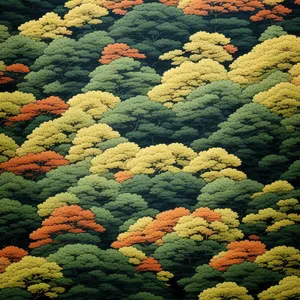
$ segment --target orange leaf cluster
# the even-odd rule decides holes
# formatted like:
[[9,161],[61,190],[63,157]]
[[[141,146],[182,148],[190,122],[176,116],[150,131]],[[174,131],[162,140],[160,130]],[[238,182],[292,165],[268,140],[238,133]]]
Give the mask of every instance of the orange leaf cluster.
[[148,258],[142,261],[141,264],[135,267],[135,270],[139,272],[146,272],[150,271],[157,272],[163,271],[162,270],[161,266],[157,260],[152,257],[148,257]]
[[233,13],[241,11],[254,11],[257,9],[263,9],[264,5],[261,0],[203,0],[191,0],[188,4],[184,9],[184,14],[192,14],[206,16],[209,14],[226,13]]
[[270,19],[274,21],[282,21],[284,15],[291,13],[290,9],[282,5],[277,5],[272,8],[268,9],[265,4],[262,0],[192,0],[183,8],[184,14],[192,14],[197,15],[206,16],[210,14],[221,14],[243,12],[249,11],[250,12],[258,12],[249,18],[253,21],[261,21],[266,19]]
[[206,207],[202,208],[199,208],[195,210],[192,214],[192,215],[196,217],[200,217],[207,221],[209,223],[214,222],[212,221],[217,221],[221,220],[221,214],[218,213]]
[[162,239],[165,234],[173,231],[173,227],[175,226],[178,221],[180,217],[185,216],[190,214],[190,210],[181,207],[166,211],[158,214],[154,220],[146,226],[143,230],[137,231],[129,231],[124,235],[118,238],[118,240],[112,243],[112,248],[119,248],[127,246],[130,246],[134,244],[143,243],[152,243]]
[[283,6],[284,5],[276,5],[272,10],[268,9],[264,9],[259,11],[258,13],[253,16],[252,16],[249,18],[253,21],[262,21],[268,19],[275,21],[282,21],[284,16],[292,12],[292,10]]
[[3,273],[6,267],[12,263],[20,261],[22,258],[28,254],[28,252],[21,248],[20,248],[13,246],[9,246],[0,250],[0,273]]
[[113,0],[111,1],[107,1],[103,4],[105,8],[112,10],[115,14],[124,15],[127,13],[127,10],[137,5],[139,5],[143,3],[143,0]]
[[119,171],[121,172],[117,172],[114,176],[117,182],[122,183],[127,180],[133,177],[135,175],[132,172],[128,171]]
[[10,82],[12,82],[15,80],[11,78],[12,77],[4,76],[4,73],[2,72],[0,72],[0,84],[6,84]]
[[64,102],[61,98],[53,96],[51,96],[47,98],[42,100],[39,100],[35,103],[30,103],[22,107],[19,114],[16,116],[10,117],[5,124],[9,126],[16,122],[25,121],[30,120],[35,117],[42,114],[50,114],[59,115],[65,112],[69,107],[69,105]]
[[132,48],[126,44],[122,43],[113,43],[115,44],[110,44],[105,47],[101,53],[102,55],[100,59],[99,60],[100,63],[104,64],[108,64],[114,60],[115,60],[121,57],[139,58],[140,59],[146,58],[145,54],[140,54],[138,50],[133,48]]
[[250,240],[260,240],[260,237],[257,235],[249,235],[248,238]]
[[231,44],[229,44],[222,47],[228,52],[228,53],[233,54],[238,51],[238,48]]
[[11,64],[13,65],[6,66],[6,71],[16,73],[28,73],[30,72],[30,68],[27,66],[23,64],[17,63],[15,64]]
[[80,206],[74,205],[69,206],[65,206],[58,208],[54,210],[49,218],[45,219],[42,223],[42,227],[34,231],[30,234],[30,238],[36,242],[31,242],[29,248],[36,248],[46,244],[53,243],[53,235],[58,235],[64,233],[84,233],[88,230],[92,230],[98,232],[103,232],[106,230],[102,225],[96,223],[94,217],[96,216],[89,210],[83,210]]
[[[6,84],[15,81],[13,78],[9,77],[10,76],[11,76],[14,77],[15,73],[21,73],[25,74],[30,72],[30,71],[29,67],[23,64],[17,63],[18,64],[14,64],[7,66],[6,65],[5,71],[10,73],[12,74],[5,74],[4,72],[0,72],[0,84]],[[9,76],[5,76],[8,75],[10,75]],[[18,75],[17,78],[18,80]]]
[[178,6],[179,2],[179,0],[160,0],[160,2],[168,6]]
[[7,161],[0,164],[0,174],[4,172],[12,172],[18,175],[33,177],[40,174],[48,172],[52,169],[56,168],[56,167],[69,164],[69,161],[67,160],[61,155],[53,151],[46,151],[36,154],[32,153],[28,153],[27,155],[20,157],[15,157]]
[[262,255],[266,252],[266,248],[264,244],[259,241],[255,241],[243,240],[245,241],[233,242],[227,245],[228,251],[222,253],[218,255],[213,257],[210,262],[209,265],[215,269],[221,271],[228,269],[231,265],[238,264],[246,261],[251,262],[255,260],[258,255]]

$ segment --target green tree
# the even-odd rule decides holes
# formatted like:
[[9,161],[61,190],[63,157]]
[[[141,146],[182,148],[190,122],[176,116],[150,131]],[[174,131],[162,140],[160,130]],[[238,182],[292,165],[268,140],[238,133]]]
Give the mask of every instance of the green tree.
[[[125,297],[135,292],[148,291],[142,285],[146,286],[147,281],[143,282],[143,277],[136,273],[134,267],[128,262],[128,258],[119,251],[111,249],[106,250],[102,250],[93,245],[76,244],[74,245],[68,245],[59,249],[56,253],[49,256],[48,260],[58,263],[63,269],[64,276],[72,280],[72,289],[66,293],[72,293],[69,297],[74,296],[74,290],[80,285],[90,288],[96,289],[103,299]],[[157,287],[153,291],[159,288],[159,281],[157,281]],[[151,283],[149,287],[150,289],[153,285]]]
[[91,174],[89,172],[90,164],[90,160],[85,160],[74,164],[59,167],[48,172],[44,178],[40,180],[36,183],[38,190],[37,194],[37,198],[44,201],[49,197],[54,196],[59,193],[66,192],[69,187],[75,186],[79,179]]
[[34,61],[42,55],[44,50],[47,46],[46,42],[36,41],[24,36],[20,35],[13,35],[1,43],[1,47],[0,60],[2,60],[8,65],[17,63],[21,63],[30,66],[32,65]]
[[43,55],[40,55],[31,67],[31,72],[25,77],[25,81],[19,84],[19,89],[23,91],[30,91],[40,98],[51,95],[59,96],[65,99],[80,93],[82,88],[87,84],[89,74],[98,64],[99,53],[105,46],[114,41],[103,31],[97,31],[95,32],[86,34],[77,41],[69,38],[63,38],[53,41],[49,45],[44,51]]
[[[192,147],[197,151],[206,149],[212,147],[224,147],[228,152],[236,155],[243,161],[244,167],[248,171],[246,172],[249,176],[249,171],[257,165],[259,160],[267,155],[272,154],[278,149],[281,140],[286,132],[282,125],[280,124],[281,118],[262,105],[257,103],[250,103],[245,105],[229,116],[227,120],[219,125],[220,129],[212,134],[206,139],[200,139],[193,142]],[[258,153],[257,149],[261,149]]]
[[234,282],[241,286],[244,286],[254,296],[265,289],[275,284],[285,276],[275,271],[270,270],[259,267],[256,263],[248,262],[244,262],[244,263],[232,265],[221,275],[226,280],[224,281],[229,281]]
[[127,44],[145,54],[149,59],[154,60],[158,59],[159,55],[171,50],[181,47],[184,40],[187,41],[190,34],[200,30],[204,27],[205,23],[201,16],[185,16],[181,10],[174,7],[166,7],[165,5],[158,3],[148,3],[135,7],[122,18],[114,23],[109,29],[109,34],[118,42]]
[[183,102],[180,102],[174,105],[173,110],[183,126],[188,126],[197,130],[197,137],[205,137],[217,130],[218,124],[226,120],[230,114],[247,102],[250,102],[250,99],[244,98],[242,94],[242,90],[239,84],[234,83],[231,81],[228,80],[224,81],[216,81],[200,87],[190,93]]
[[296,186],[298,186],[297,182],[300,182],[297,180],[299,176],[299,172],[298,171],[300,167],[300,160],[296,160],[290,165],[287,171],[283,173],[280,177],[280,179],[289,181],[291,183]]
[[121,98],[122,100],[139,95],[146,95],[150,88],[159,83],[161,77],[150,67],[146,66],[142,66],[142,63],[131,58],[125,57],[127,58],[120,58],[113,61],[107,65],[102,65],[96,68],[89,76],[91,78],[89,83],[81,90],[85,92],[96,90],[100,90],[109,92]]
[[282,27],[277,25],[271,25],[263,32],[259,38],[259,41],[262,42],[266,40],[280,37],[280,36],[288,34],[286,31],[284,31]]
[[4,25],[0,25],[0,43],[4,42],[4,41],[10,37],[10,35],[8,27]]
[[180,237],[175,233],[171,233],[162,238],[163,244],[156,249],[153,255],[160,263],[164,269],[169,271],[175,274],[178,278],[182,278],[192,276],[197,266],[208,263],[212,257],[225,249],[225,247],[221,244],[216,241],[209,240],[203,241],[196,241],[188,238],[184,238]]
[[148,202],[149,206],[161,211],[163,210],[170,209],[181,206],[181,207],[190,208],[197,202],[195,200],[205,183],[202,179],[187,173],[181,172],[176,173],[168,172],[164,172],[151,178],[148,176],[143,174],[137,175],[132,178],[125,181],[122,185],[122,191],[126,192],[139,194]]
[[103,177],[96,175],[91,175],[80,178],[76,185],[69,188],[68,192],[73,194],[77,196],[80,201],[81,206],[84,208],[88,208],[92,206],[102,206],[107,203],[115,199],[118,195],[120,187],[119,183],[113,180],[109,180]]
[[[119,219],[124,223],[127,219],[131,219],[135,217],[138,218],[142,215],[143,216],[149,214],[151,211],[148,210],[148,204],[140,195],[127,193],[123,193],[118,195],[115,200],[113,200],[105,204],[103,207],[111,212],[113,216]],[[153,210],[152,215],[155,215],[159,211]]]
[[173,133],[174,132],[173,127],[176,126],[175,121],[175,116],[173,112],[165,107],[161,104],[150,101],[148,97],[144,96],[139,96],[130,98],[118,104],[115,108],[104,113],[100,120],[101,123],[104,123],[109,125],[116,130],[123,136],[134,142],[138,143],[141,146],[148,146],[155,143],[164,142],[168,141]]
[[38,192],[38,188],[35,182],[25,179],[21,176],[16,175],[11,172],[5,172],[0,175],[0,193],[2,198],[6,198],[13,199],[20,201],[25,204],[33,204],[36,200],[36,195]]
[[191,300],[196,298],[201,292],[209,288],[212,288],[217,284],[223,281],[222,274],[221,272],[214,269],[208,265],[204,265],[197,267],[195,273],[192,277],[188,278],[184,278],[180,280],[179,281],[179,285],[183,287],[186,293],[186,298]]
[[38,226],[41,220],[41,219],[37,214],[37,209],[34,207],[26,204],[22,205],[19,201],[4,198],[0,200],[0,236],[1,244],[8,245],[22,245],[24,239],[28,239],[28,234]]
[[201,189],[200,194],[197,199],[198,201],[196,207],[222,208],[230,208],[235,211],[239,213],[240,217],[244,215],[247,208],[247,204],[251,199],[252,194],[261,190],[263,186],[256,181],[248,179],[239,181],[236,181],[229,178],[219,178],[214,181],[209,183]]

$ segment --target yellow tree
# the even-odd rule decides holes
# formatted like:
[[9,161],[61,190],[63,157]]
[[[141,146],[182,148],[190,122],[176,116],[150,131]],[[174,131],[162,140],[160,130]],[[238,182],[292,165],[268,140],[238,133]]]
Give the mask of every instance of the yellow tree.
[[138,265],[144,260],[148,258],[147,257],[146,254],[139,250],[131,246],[129,247],[123,247],[118,250],[125,256],[129,258],[129,261],[131,264]]
[[191,41],[183,45],[183,50],[175,50],[168,52],[158,57],[162,60],[172,60],[172,65],[179,65],[186,61],[198,62],[202,59],[207,58],[220,62],[230,61],[233,59],[231,53],[225,49],[229,49],[226,46],[230,45],[230,39],[219,33],[210,33],[201,31],[194,34],[188,39]]
[[66,1],[66,2],[64,6],[70,9],[75,8],[77,6],[79,6],[83,4],[90,4],[88,3],[99,5],[97,6],[102,6],[105,2],[105,0],[70,0]]
[[170,280],[170,279],[174,277],[174,274],[170,273],[172,272],[167,271],[163,271],[165,270],[158,272],[156,276],[157,279],[161,281],[166,282]]
[[32,20],[23,24],[18,27],[20,34],[31,38],[36,40],[47,39],[57,39],[72,34],[72,31],[67,29],[65,21],[57,14],[53,12],[49,12],[37,20]]
[[261,192],[254,193],[251,197],[251,198],[255,198],[263,195],[271,193],[278,194],[286,193],[294,190],[294,188],[288,181],[284,180],[279,180],[267,185],[265,185]]
[[281,200],[277,202],[277,209],[270,208],[262,209],[256,214],[252,213],[243,218],[243,223],[248,224],[256,224],[260,227],[264,227],[266,232],[271,232],[278,231],[282,228],[299,223],[300,220],[299,215],[300,208],[299,201],[293,197],[289,199]]
[[72,142],[73,135],[80,129],[92,125],[94,121],[91,116],[80,109],[81,108],[72,107],[67,110],[60,118],[50,121],[43,123],[38,127],[27,137],[28,139],[17,149],[17,153],[20,157],[29,153],[38,153],[57,145],[64,143]]
[[13,263],[6,268],[4,273],[0,274],[0,288],[4,289],[7,288],[22,288],[33,294],[36,298],[41,297],[45,297],[54,298],[58,296],[58,294],[63,293],[65,289],[57,284],[57,280],[63,278],[62,268],[54,262],[49,262],[44,258],[40,257],[26,256],[19,261],[20,262]]
[[227,71],[220,63],[211,59],[203,59],[196,63],[188,61],[184,62],[178,67],[168,70],[163,74],[161,84],[156,86],[150,91],[148,93],[149,98],[153,101],[163,103],[167,107],[172,107],[176,103],[184,100],[185,97],[192,91],[198,87],[214,81],[227,79]]
[[4,162],[8,160],[16,155],[16,150],[18,147],[18,146],[14,140],[10,137],[4,134],[0,133],[0,163]]
[[300,112],[300,87],[292,83],[286,82],[282,82],[264,92],[260,92],[254,96],[253,101],[264,105],[269,108],[273,112],[284,117],[289,117]]
[[178,221],[174,229],[177,235],[181,237],[188,238],[199,241],[210,239],[211,240],[216,240],[222,242],[231,242],[243,238],[243,234],[241,230],[238,229],[239,223],[238,219],[238,215],[230,209],[217,209],[211,212],[218,216],[221,218],[209,220],[203,216],[201,217],[197,211],[197,209],[193,214],[186,216],[182,216]]
[[272,300],[293,299],[300,299],[300,278],[296,276],[288,276],[279,281],[278,285],[272,286],[266,290],[258,294],[258,299],[261,300]]
[[231,70],[228,74],[228,76],[232,81],[243,84],[252,84],[257,83],[264,79],[271,73],[278,70],[287,71],[291,69],[296,63],[300,61],[300,38],[293,35],[284,35],[277,38],[267,40],[253,48],[249,53],[239,57],[230,66]]
[[225,209],[215,209],[214,212],[220,214],[221,218],[219,221],[215,221],[210,223],[210,229],[213,231],[209,238],[209,239],[219,241],[225,241],[229,242],[239,240],[237,239],[242,239],[244,236],[243,232],[239,229],[238,228],[240,224],[238,217],[239,219],[239,217],[237,213],[228,208],[223,208]]
[[65,158],[71,162],[75,162],[83,160],[87,157],[91,156],[95,156],[102,153],[102,150],[98,147],[100,143],[108,140],[120,137],[120,134],[112,129],[111,127],[105,124],[94,124],[94,125],[80,129],[77,133],[72,143],[74,145],[70,148],[69,153]]
[[11,116],[13,116],[18,115],[22,106],[36,101],[36,99],[34,95],[27,93],[19,92],[17,91],[12,93],[8,92],[1,92],[0,95],[0,119],[7,118]]
[[295,65],[289,70],[289,72],[292,76],[293,77],[291,82],[295,85],[299,86],[300,84],[300,63],[299,63]]
[[128,162],[127,166],[128,170],[134,174],[154,174],[163,171],[180,172],[182,168],[188,164],[190,160],[194,158],[196,154],[193,150],[187,147],[182,144],[174,143],[169,145],[161,144],[144,148],[140,150],[132,160]]
[[300,250],[293,247],[281,246],[277,246],[279,247],[275,247],[261,255],[256,258],[255,263],[259,265],[260,267],[269,269],[290,275],[294,275],[299,276],[300,274]]
[[57,208],[68,205],[78,204],[80,201],[75,195],[71,193],[65,192],[66,193],[61,193],[57,194],[54,196],[47,199],[42,203],[37,205],[38,210],[37,213],[42,217],[46,217],[50,216],[53,211]]
[[207,181],[212,181],[220,177],[227,177],[236,180],[241,180],[246,179],[246,175],[242,172],[230,167],[237,167],[241,165],[241,160],[233,154],[229,154],[225,149],[221,148],[211,148],[208,150],[199,152],[198,156],[191,160],[189,164],[183,170],[184,172],[193,173],[200,173],[202,178]]
[[108,13],[107,9],[96,4],[92,3],[84,3],[82,4],[73,8],[64,16],[65,24],[68,27],[81,27],[85,25],[86,24],[98,24],[102,23],[102,20],[98,19],[100,18],[108,14]]
[[120,98],[115,96],[111,93],[98,91],[90,91],[83,94],[79,94],[73,97],[67,102],[71,107],[75,107],[80,108],[85,112],[90,115],[96,120],[100,119],[104,112],[115,107],[117,103],[120,103]]
[[255,299],[252,296],[248,295],[248,290],[244,287],[238,286],[236,283],[232,282],[226,282],[218,284],[215,287],[204,290],[199,296],[199,300],[226,300],[230,299],[235,300],[251,300]]
[[91,173],[96,174],[106,173],[110,171],[117,172],[121,170],[128,170],[127,163],[136,156],[140,148],[137,144],[128,142],[129,143],[122,143],[113,148],[108,149],[99,155],[92,159],[92,165],[90,169]]

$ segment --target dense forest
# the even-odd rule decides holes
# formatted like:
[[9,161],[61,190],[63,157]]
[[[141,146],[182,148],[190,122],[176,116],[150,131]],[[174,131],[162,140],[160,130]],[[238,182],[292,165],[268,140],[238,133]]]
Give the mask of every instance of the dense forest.
[[267,0],[123,0],[0,0],[0,300],[45,300],[50,299],[85,300],[271,300],[300,299],[300,84],[300,1]]

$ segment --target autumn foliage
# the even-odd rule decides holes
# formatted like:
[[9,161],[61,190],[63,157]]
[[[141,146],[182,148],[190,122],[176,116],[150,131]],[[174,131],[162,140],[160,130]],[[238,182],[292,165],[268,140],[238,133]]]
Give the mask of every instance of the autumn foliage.
[[94,214],[89,210],[83,210],[80,206],[74,205],[69,206],[65,206],[58,208],[54,210],[49,218],[45,219],[42,223],[42,227],[34,231],[30,234],[30,238],[35,241],[30,244],[30,248],[36,248],[53,242],[54,236],[64,233],[84,233],[91,230],[98,232],[103,232],[106,230],[102,225],[96,223],[94,218]]
[[29,154],[19,157],[14,157],[7,161],[0,164],[0,173],[7,172],[12,172],[18,175],[26,176],[30,177],[34,177],[40,174],[48,172],[52,169],[57,168],[55,167],[66,165],[70,162],[61,155],[53,151],[45,151],[37,154],[31,153],[27,153]]
[[17,63],[5,67],[5,71],[3,73],[1,70],[0,75],[0,84],[4,84],[15,81],[15,80],[19,81],[19,74],[23,74],[23,76],[28,73],[30,72],[30,68],[23,64]]
[[126,14],[127,10],[137,5],[139,5],[143,3],[143,0],[113,0],[111,1],[107,1],[103,4],[105,8],[112,10],[115,14],[124,15]]
[[180,217],[190,214],[190,210],[181,207],[166,211],[158,214],[154,220],[151,218],[142,218],[138,220],[135,227],[131,226],[129,229],[129,231],[119,235],[118,240],[111,244],[113,248],[119,248],[139,243],[151,243],[156,242],[162,239],[165,234],[173,231],[173,227],[175,226]]
[[135,175],[132,172],[128,171],[119,171],[121,172],[117,172],[114,176],[117,182],[122,183],[127,180],[133,177]]
[[10,77],[6,76],[5,76],[4,72],[0,72],[0,84],[6,84],[10,82],[12,82],[15,80]]
[[139,272],[146,272],[150,271],[157,272],[163,271],[162,270],[161,266],[157,260],[152,257],[148,257],[148,258],[142,261],[141,264],[135,267],[135,270]]
[[229,44],[222,47],[228,52],[228,53],[233,54],[238,51],[238,48],[231,44]]
[[220,253],[212,258],[209,265],[215,269],[221,271],[228,269],[231,265],[238,264],[246,261],[251,262],[255,260],[258,255],[263,255],[266,251],[266,246],[259,241],[255,241],[243,240],[245,241],[232,242],[229,244],[227,246],[228,251]]
[[20,261],[22,258],[28,254],[28,252],[21,248],[20,248],[13,246],[8,246],[0,250],[0,273],[3,273],[6,267],[12,263]]
[[265,9],[261,10],[256,14],[255,15],[250,17],[251,20],[254,21],[262,21],[268,19],[274,21],[282,21],[284,16],[292,12],[292,10],[282,5],[278,5],[270,9]]
[[[206,16],[211,14],[215,15],[220,14],[224,14],[242,12],[250,12],[255,14],[249,18],[253,21],[261,21],[267,19],[275,21],[282,21],[284,16],[292,12],[290,9],[282,5],[278,5],[268,8],[263,0],[212,0],[193,0],[187,1],[183,0],[179,0],[178,5],[179,8],[183,9],[184,13],[188,14]],[[163,1],[167,5],[174,5],[175,2],[171,1]]]
[[6,125],[11,125],[16,122],[25,121],[30,120],[35,117],[42,114],[46,115],[49,114],[56,115],[60,115],[66,111],[68,109],[69,105],[64,102],[61,98],[53,96],[49,97],[41,100],[39,100],[34,103],[30,103],[22,107],[19,114],[16,116],[10,117],[5,124]]
[[132,48],[126,44],[122,43],[113,43],[115,44],[110,44],[105,47],[101,53],[102,55],[100,59],[99,60],[100,63],[104,64],[108,64],[112,61],[117,59],[121,57],[126,57],[142,59],[147,57],[145,55],[140,53],[137,49]]
[[16,73],[28,73],[30,72],[30,68],[27,66],[23,64],[17,63],[15,64],[11,64],[13,65],[6,66],[6,71]]
[[214,221],[218,221],[221,220],[221,214],[218,213],[206,207],[202,208],[199,208],[195,210],[195,211],[191,214],[196,217],[200,217],[207,221],[209,223]]

